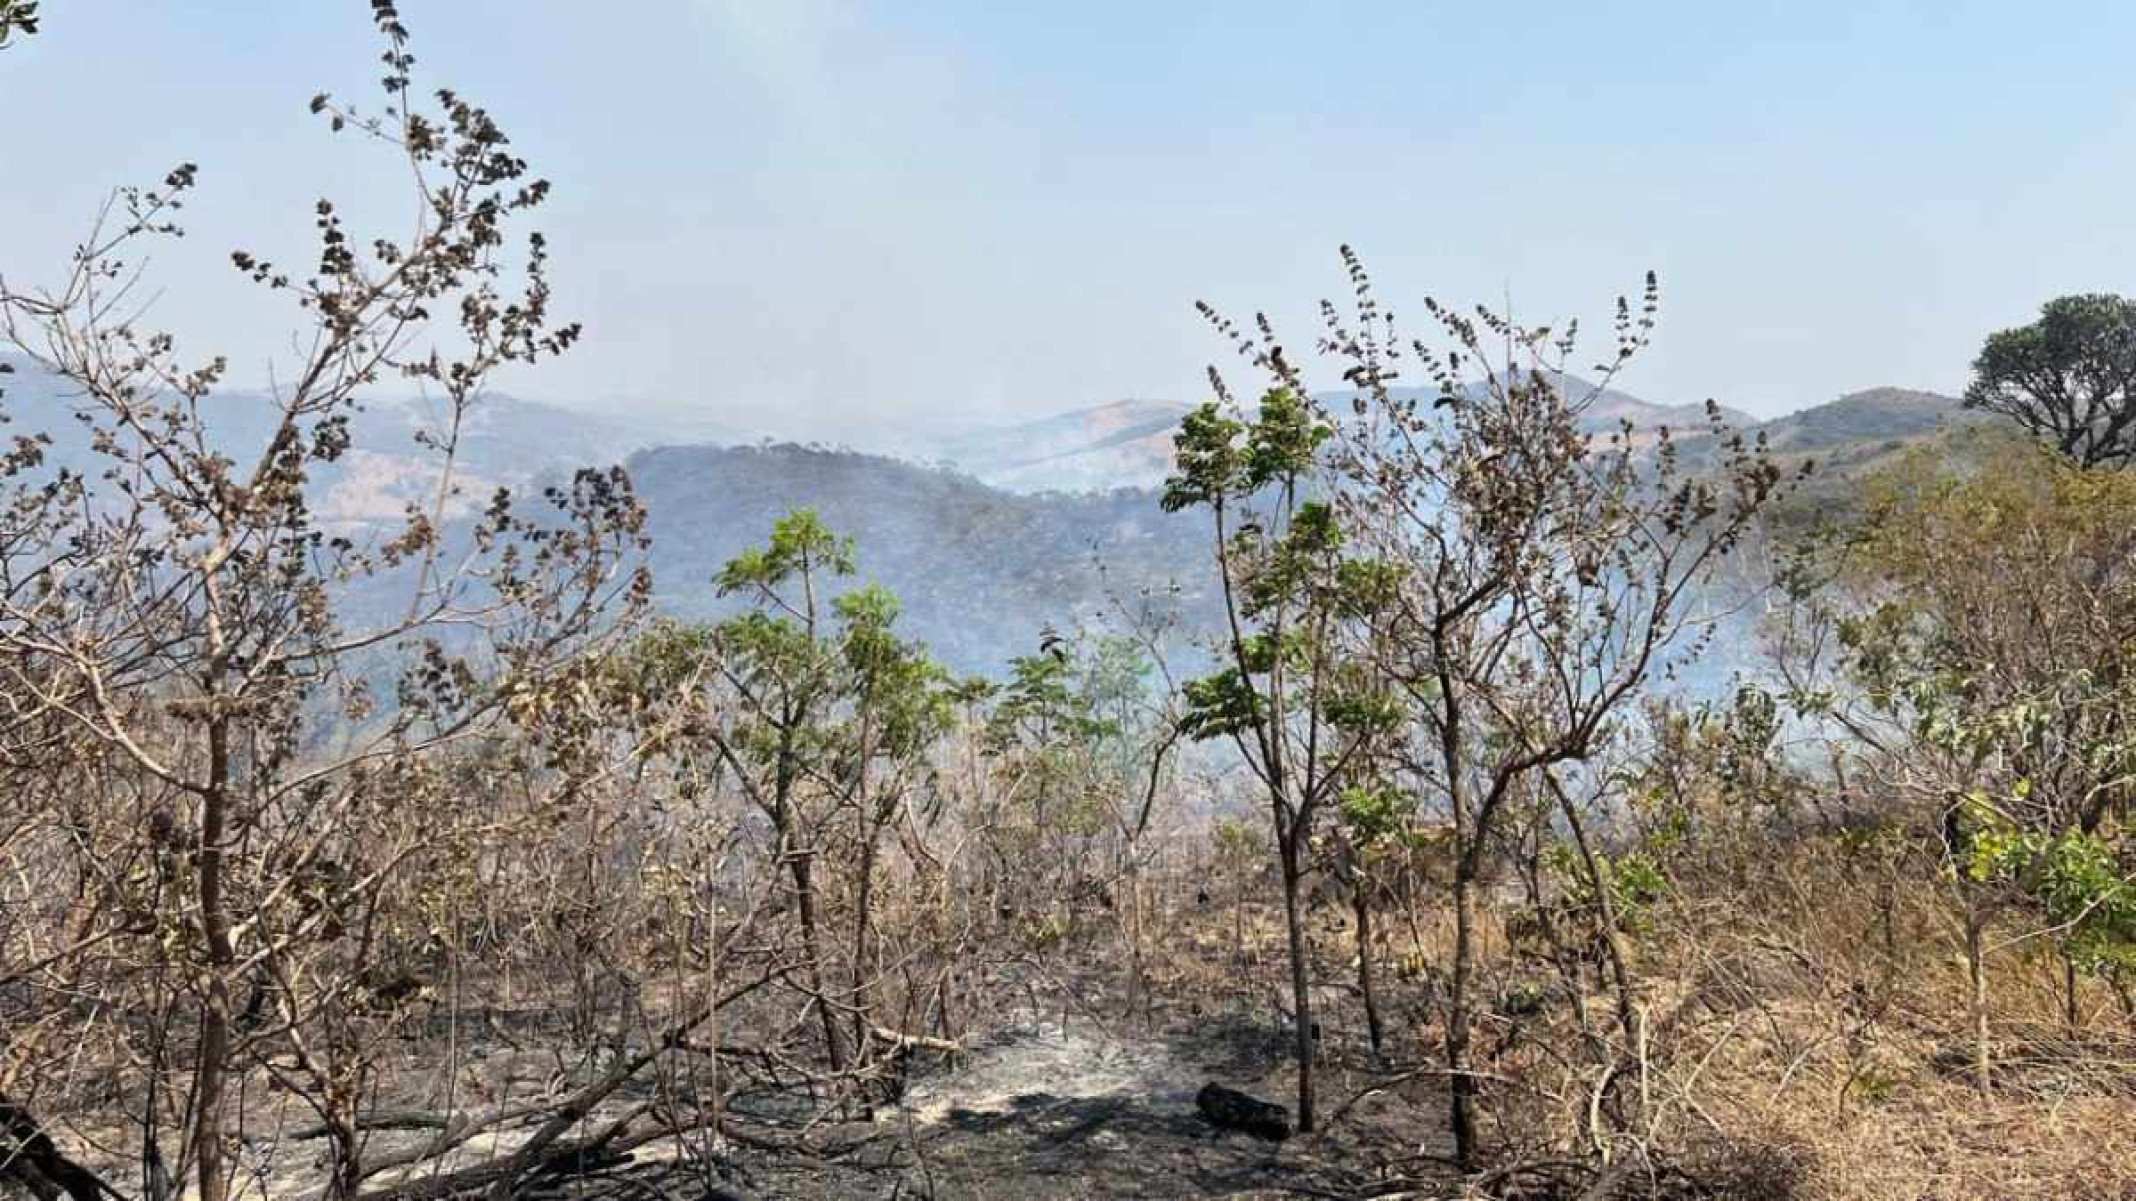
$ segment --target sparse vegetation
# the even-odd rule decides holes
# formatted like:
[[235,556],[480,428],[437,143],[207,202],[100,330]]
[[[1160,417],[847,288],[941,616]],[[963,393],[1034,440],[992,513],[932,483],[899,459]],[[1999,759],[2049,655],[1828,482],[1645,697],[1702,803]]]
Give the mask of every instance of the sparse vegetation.
[[[0,471],[0,1191],[48,1200],[1267,1195],[1361,1198],[1964,1198],[2136,1196],[2136,672],[2136,477],[2127,473],[2126,302],[2080,297],[1988,342],[1969,401],[2042,438],[1946,422],[1948,404],[1922,394],[1869,394],[1759,429],[1713,405],[1695,431],[1642,427],[1612,381],[1654,332],[1658,284],[1619,304],[1613,344],[1592,385],[1569,376],[1573,334],[1432,302],[1423,338],[1400,332],[1354,254],[1315,345],[1348,387],[1319,393],[1271,324],[1204,313],[1253,378],[1187,413],[1163,491],[1015,498],[960,476],[812,448],[658,449],[621,468],[579,468],[525,494],[466,474],[493,375],[568,352],[580,329],[557,316],[537,215],[550,194],[487,112],[451,90],[420,93],[399,12],[373,0],[386,71],[381,109],[313,101],[324,123],[420,183],[407,231],[373,237],[321,200],[302,254],[234,253],[236,270],[291,311],[301,356],[269,396],[224,409],[225,361],[187,358],[128,301],[146,245],[175,234],[198,168],[119,195],[49,289],[0,278],[0,368],[32,373]],[[440,413],[391,513],[323,508],[321,495],[384,428],[362,406],[393,389],[422,389]],[[704,480],[711,465],[833,497],[822,509]],[[1697,670],[1727,636],[1759,638],[1721,686]],[[1064,545],[1093,529],[1105,570],[1072,577]],[[0,2],[0,39],[38,32],[36,5]]]

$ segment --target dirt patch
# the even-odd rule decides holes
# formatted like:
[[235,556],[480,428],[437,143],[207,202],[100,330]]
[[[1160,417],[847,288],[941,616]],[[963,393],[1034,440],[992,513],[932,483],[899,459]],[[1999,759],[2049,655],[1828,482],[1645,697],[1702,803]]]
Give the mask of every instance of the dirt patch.
[[1066,1029],[1052,1023],[1002,1030],[962,1060],[928,1074],[909,1089],[903,1103],[915,1121],[929,1126],[963,1117],[1014,1112],[1039,1096],[1063,1102],[1121,1099],[1188,1114],[1199,1081],[1189,1082],[1197,1067],[1183,1060],[1170,1044],[1156,1039],[1125,1039],[1088,1029]]
[[1034,1198],[1340,1196],[1363,1188],[1382,1173],[1373,1164],[1414,1153],[1419,1135],[1403,1105],[1398,1129],[1389,1129],[1380,1113],[1330,1132],[1273,1143],[1213,1127],[1198,1114],[1194,1097],[1211,1079],[1286,1105],[1295,1086],[1282,1033],[1238,1014],[1205,1015],[1153,1030],[1032,1022],[1002,1029],[956,1060],[937,1063],[917,1075],[898,1109],[881,1114],[878,1124],[898,1127],[904,1196]]
[[[1143,1034],[1033,1023],[1001,1031],[958,1063],[945,1063],[913,1084],[896,1119],[909,1121],[913,1186],[938,1197],[1084,1198],[1134,1196],[1225,1196],[1257,1188],[1301,1181],[1316,1173],[1301,1144],[1271,1144],[1211,1127],[1195,1112],[1194,1094],[1219,1066],[1183,1031]],[[1233,1082],[1268,1095],[1272,1063],[1261,1062],[1253,1078]]]

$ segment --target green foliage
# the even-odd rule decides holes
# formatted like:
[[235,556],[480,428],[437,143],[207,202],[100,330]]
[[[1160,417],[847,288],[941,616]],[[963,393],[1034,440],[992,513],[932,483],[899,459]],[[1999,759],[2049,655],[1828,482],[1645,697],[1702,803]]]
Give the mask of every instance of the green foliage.
[[[1649,929],[1653,907],[1669,893],[1669,879],[1658,860],[1645,851],[1633,850],[1614,856],[1596,854],[1596,862],[1619,928],[1631,933]],[[1543,865],[1562,889],[1567,906],[1578,912],[1593,914],[1600,911],[1594,884],[1580,861],[1576,848],[1567,843],[1552,844],[1543,857]]]
[[1261,854],[1264,840],[1252,823],[1234,818],[1219,818],[1213,823],[1211,836],[1216,856],[1220,862],[1229,865],[1236,871]]
[[1368,848],[1394,840],[1408,829],[1417,809],[1417,800],[1414,795],[1386,783],[1354,784],[1342,792],[1337,806],[1341,821],[1355,843],[1361,847]]
[[1292,485],[1313,470],[1319,447],[1333,434],[1330,426],[1319,420],[1309,403],[1289,388],[1273,388],[1261,399],[1258,420],[1249,423],[1225,416],[1215,403],[1206,403],[1188,414],[1175,438],[1175,474],[1167,481],[1161,503],[1166,512],[1245,499],[1271,485]]
[[894,777],[924,769],[931,747],[952,727],[959,698],[974,695],[896,629],[901,607],[890,591],[872,583],[826,598],[827,587],[856,570],[853,541],[832,532],[813,511],[803,509],[778,519],[766,544],[737,554],[715,578],[721,591],[750,593],[757,607],[711,627],[709,636],[722,672],[738,696],[721,736],[731,756],[765,775],[755,794],[776,814],[790,813],[804,777],[840,791],[871,792],[879,814],[905,799],[900,788],[869,788],[871,769],[885,766]]
[[1246,460],[1244,423],[1224,416],[1214,402],[1199,406],[1184,417],[1181,428],[1175,437],[1175,474],[1167,480],[1160,503],[1165,512],[1172,512],[1191,507],[1221,503],[1238,492]]
[[716,634],[710,626],[662,619],[653,621],[608,661],[607,668],[613,681],[645,697],[664,696],[701,683],[701,673],[716,651]]
[[1404,573],[1398,564],[1379,559],[1361,558],[1345,558],[1338,563],[1335,590],[1339,610],[1345,618],[1368,618],[1387,612],[1396,603]]
[[840,650],[852,704],[868,725],[863,735],[873,744],[860,747],[860,754],[876,754],[899,760],[916,758],[950,728],[954,716],[950,676],[918,646],[901,638],[894,628],[900,610],[897,600],[886,589],[872,584],[842,595],[833,604],[842,626]]
[[1267,719],[1268,706],[1262,695],[1248,683],[1244,674],[1236,668],[1227,668],[1209,676],[1186,681],[1183,687],[1185,710],[1180,727],[1188,737],[1198,740],[1242,735]]
[[1343,539],[1330,505],[1314,500],[1298,506],[1281,536],[1263,548],[1264,533],[1255,527],[1242,532],[1234,546],[1234,554],[1247,558],[1262,550],[1265,557],[1244,583],[1242,612],[1250,616],[1260,616],[1290,602],[1328,590],[1338,581],[1328,573],[1336,565]]
[[763,547],[747,549],[729,561],[714,580],[721,595],[748,590],[775,597],[779,588],[797,579],[808,585],[816,575],[847,576],[856,570],[853,540],[832,534],[813,508],[792,511],[775,523],[769,542]]
[[1810,784],[1786,759],[1781,748],[1782,699],[1759,685],[1745,683],[1725,700],[1653,704],[1647,714],[1649,746],[1634,768],[1619,778],[1640,836],[1640,847],[1673,870],[1699,858],[1757,853],[1774,828],[1792,820]]
[[1359,741],[1372,741],[1396,734],[1410,715],[1410,709],[1399,691],[1387,687],[1375,677],[1361,670],[1337,669],[1333,686],[1329,688],[1322,702],[1322,713],[1329,726]]
[[1991,334],[1973,365],[1973,378],[1965,395],[1965,404],[2009,417],[2082,466],[2121,465],[2136,457],[2136,301],[2115,295],[2085,294],[2060,297],[2045,304],[2036,323]]
[[2036,900],[2057,932],[2061,945],[2080,969],[2093,972],[2136,968],[2136,894],[2111,840],[2077,830],[2054,833],[2020,827],[1983,794],[1975,794],[1964,805],[1968,838],[1963,868],[1968,878],[1977,884],[2000,884],[2020,890]]
[[989,720],[989,736],[997,747],[1005,747],[1027,739],[1045,743],[1055,738],[1090,739],[1118,733],[1118,727],[1097,714],[1096,698],[1077,679],[1077,662],[1058,642],[1036,655],[1019,657],[1011,661],[1010,677]]
[[1276,387],[1264,396],[1257,421],[1247,423],[1225,417],[1211,404],[1191,413],[1176,437],[1178,472],[1168,484],[1163,502],[1168,511],[1201,504],[1216,509],[1221,532],[1224,506],[1249,504],[1266,489],[1279,491],[1276,514],[1244,517],[1229,538],[1221,567],[1231,578],[1238,619],[1262,624],[1241,631],[1233,643],[1230,666],[1184,685],[1183,732],[1195,739],[1244,736],[1270,721],[1277,707],[1270,694],[1279,673],[1301,683],[1310,696],[1300,704],[1283,704],[1306,720],[1319,719],[1359,739],[1390,732],[1400,721],[1401,706],[1337,645],[1345,623],[1366,622],[1392,604],[1400,574],[1383,561],[1346,557],[1346,536],[1332,504],[1295,496],[1332,429],[1292,390]]
[[1871,1105],[1883,1104],[1893,1098],[1904,1081],[1902,1077],[1873,1069],[1862,1069],[1849,1080],[1848,1087],[1852,1094]]
[[1900,724],[1951,773],[1950,787],[1960,793],[1981,789],[2013,799],[2022,780],[2021,826],[2048,831],[2095,827],[2120,790],[2102,785],[2136,772],[2136,687],[2128,662],[2136,608],[2129,567],[2136,552],[2136,475],[2080,468],[2032,448],[2006,448],[1959,470],[1918,455],[1872,482],[1868,514],[1846,547],[1843,576],[1863,602],[1837,626],[1849,673],[1871,707]]
[[1299,478],[1312,470],[1320,446],[1333,434],[1330,426],[1320,420],[1305,400],[1289,388],[1275,388],[1266,393],[1261,402],[1259,420],[1248,429],[1245,486],[1249,491]]
[[[2136,677],[2130,657],[2136,620],[2130,565],[2136,548],[2136,476],[2081,466],[2039,448],[1999,448],[1977,463],[1935,461],[1916,455],[1873,481],[1866,516],[1846,546],[1840,582],[1861,602],[1837,627],[1848,670],[1866,709],[1903,735],[1906,771],[1928,783],[1951,876],[1973,904],[2017,905],[2028,923],[2053,935],[2076,966],[2087,971],[2120,971],[2136,961],[2136,902],[2127,883],[2129,780],[2136,777]],[[2035,329],[1991,345],[2008,356],[2068,333]],[[2058,310],[2056,321],[2099,318]]]
[[957,680],[947,688],[946,694],[953,704],[963,707],[974,707],[984,704],[999,692],[999,686],[993,681],[982,676],[969,676]]
[[1727,786],[1746,787],[1769,773],[1774,761],[1776,745],[1781,728],[1780,705],[1771,693],[1753,683],[1739,686],[1721,730],[1722,748],[1719,767],[1720,780]]
[[1016,813],[1005,815],[1012,823],[1031,822],[1031,836],[1089,838],[1101,832],[1109,819],[1126,820],[1118,802],[1144,789],[1158,718],[1148,702],[1149,662],[1132,640],[1117,637],[1069,638],[1048,630],[1042,638],[1039,654],[1017,657],[983,730],[987,749],[1018,783]]

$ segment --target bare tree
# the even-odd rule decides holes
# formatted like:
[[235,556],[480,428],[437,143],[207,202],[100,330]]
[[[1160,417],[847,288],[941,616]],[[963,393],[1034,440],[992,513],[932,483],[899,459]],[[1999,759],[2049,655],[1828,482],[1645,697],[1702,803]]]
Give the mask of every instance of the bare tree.
[[[105,900],[82,911],[61,957],[124,939],[149,966],[150,993],[118,999],[153,1043],[152,1098],[140,1119],[151,1194],[191,1171],[203,1201],[220,1201],[230,1183],[231,1080],[276,1048],[287,1084],[307,1092],[333,1132],[338,1194],[356,1188],[354,1119],[363,1068],[332,1016],[361,1004],[388,935],[373,921],[380,892],[437,837],[405,821],[403,808],[437,792],[430,760],[539,699],[645,595],[641,512],[621,472],[583,471],[528,511],[501,489],[464,525],[455,461],[461,431],[495,369],[561,354],[579,331],[550,317],[545,245],[537,232],[515,247],[506,231],[548,196],[487,113],[447,90],[426,111],[412,89],[406,33],[390,3],[372,5],[386,49],[385,108],[365,116],[318,96],[312,110],[397,154],[411,174],[416,217],[406,240],[357,238],[329,200],[316,205],[316,270],[299,277],[248,251],[231,256],[238,271],[295,306],[309,326],[299,359],[271,391],[269,433],[255,446],[222,437],[224,360],[185,364],[171,335],[146,328],[130,253],[144,240],[170,234],[197,172],[183,165],[157,188],[123,190],[55,288],[25,289],[0,279],[0,337],[70,389],[99,468],[87,475],[43,466],[44,437],[25,436],[7,466],[12,489],[0,529],[0,684],[24,734],[66,740],[122,817],[81,849]],[[365,393],[391,382],[436,390],[446,418],[425,440],[435,457],[434,488],[393,530],[334,529],[313,511],[310,481],[351,450],[351,417]],[[181,1126],[166,1150],[160,1124]]]

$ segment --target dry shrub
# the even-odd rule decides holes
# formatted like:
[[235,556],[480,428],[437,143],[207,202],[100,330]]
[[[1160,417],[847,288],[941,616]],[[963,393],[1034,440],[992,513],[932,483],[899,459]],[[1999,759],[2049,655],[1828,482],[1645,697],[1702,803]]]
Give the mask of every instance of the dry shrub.
[[1788,1197],[1877,1201],[1921,1198],[2120,1197],[2136,1186],[2136,1128],[2131,1128],[2132,1040],[2117,1006],[2092,982],[2082,996],[2093,1024],[2076,1033],[2061,1026],[2060,962],[2020,943],[1994,958],[1997,1087],[1985,1096],[1972,1085],[1966,1041],[1966,971],[1948,898],[1932,875],[1892,881],[1861,869],[1860,855],[1838,839],[1810,838],[1766,859],[1760,872],[1739,882],[1687,880],[1669,920],[1641,948],[1656,1011],[1680,1014],[1665,1047],[1659,1144],[1680,1148],[1678,1161],[1725,1196],[1750,1195],[1752,1178]]

